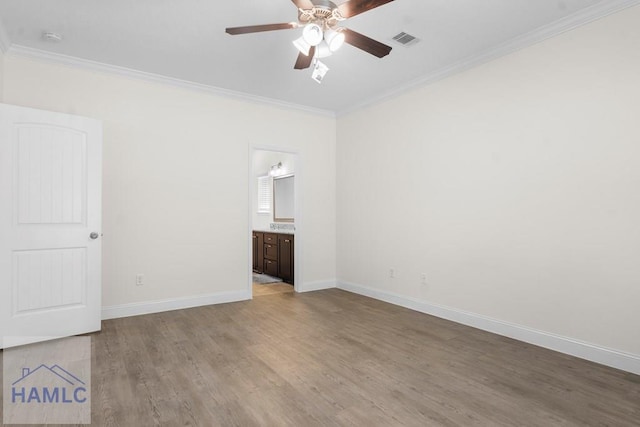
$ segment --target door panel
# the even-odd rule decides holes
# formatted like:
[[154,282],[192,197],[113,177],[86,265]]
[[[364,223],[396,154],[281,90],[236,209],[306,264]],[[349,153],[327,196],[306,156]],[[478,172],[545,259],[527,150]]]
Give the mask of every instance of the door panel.
[[[0,320],[1,348],[59,337],[92,332],[100,329],[101,293],[101,170],[102,131],[100,123],[93,119],[0,104],[0,227]],[[92,232],[97,233],[98,239],[90,238]]]
[[13,311],[14,315],[33,312],[37,310],[67,308],[71,306],[80,306],[86,304],[86,289],[87,285],[86,264],[86,248],[67,248],[65,249],[18,251],[13,252],[13,292],[14,298]]
[[252,235],[252,267],[253,271],[258,271],[258,251],[259,253],[258,238],[255,232]]
[[293,236],[278,234],[278,242],[279,240],[278,249],[279,275],[285,282],[293,284]]
[[31,124],[16,125],[18,134],[16,142],[17,164],[16,172],[18,224],[81,224],[86,222],[86,134],[72,130]]
[[263,252],[264,244],[263,233],[259,232],[252,232],[253,238],[253,271],[259,273],[263,273],[263,265],[264,261]]

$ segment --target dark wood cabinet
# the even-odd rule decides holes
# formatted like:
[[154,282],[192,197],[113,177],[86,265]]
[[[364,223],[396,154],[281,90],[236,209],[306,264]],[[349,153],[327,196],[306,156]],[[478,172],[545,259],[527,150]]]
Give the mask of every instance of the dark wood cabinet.
[[257,272],[262,273],[264,260],[263,259],[264,233],[258,232],[253,232],[252,238],[253,242],[253,271]]
[[254,231],[252,236],[253,238],[253,271],[280,278],[285,282],[294,285],[294,236],[290,234],[274,233]]
[[279,234],[278,237],[278,246],[279,276],[284,281],[288,283],[293,283],[293,262],[294,258],[293,241],[293,235]]
[[271,276],[276,277],[278,277],[278,262],[274,260],[266,259],[264,261],[264,273]]
[[264,258],[274,261],[278,261],[278,235],[271,233],[264,233],[264,241],[263,250]]
[[274,233],[263,233],[264,237],[264,243],[267,244],[277,244],[278,240],[278,234]]

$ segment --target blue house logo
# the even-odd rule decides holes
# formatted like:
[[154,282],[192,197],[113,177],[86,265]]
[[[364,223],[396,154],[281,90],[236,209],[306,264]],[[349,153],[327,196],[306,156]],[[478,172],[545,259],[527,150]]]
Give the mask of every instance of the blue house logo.
[[34,369],[26,368],[22,368],[22,377],[12,383],[11,396],[11,402],[15,404],[81,404],[87,402],[87,391],[85,382],[58,365],[48,366],[43,364]]

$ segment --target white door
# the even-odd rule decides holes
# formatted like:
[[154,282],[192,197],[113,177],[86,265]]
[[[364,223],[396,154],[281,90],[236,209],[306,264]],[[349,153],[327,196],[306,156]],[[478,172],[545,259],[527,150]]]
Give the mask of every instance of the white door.
[[102,134],[101,123],[96,120],[64,114],[0,104],[0,338],[0,349],[61,337],[97,331],[101,329],[101,164]]

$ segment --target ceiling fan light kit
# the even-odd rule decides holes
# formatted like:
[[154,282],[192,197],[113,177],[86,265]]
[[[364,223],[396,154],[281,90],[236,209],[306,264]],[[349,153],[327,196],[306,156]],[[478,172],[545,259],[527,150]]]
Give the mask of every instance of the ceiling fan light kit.
[[314,64],[312,78],[320,84],[329,68],[318,59],[325,58],[335,52],[345,43],[349,44],[379,58],[385,57],[393,48],[354,31],[337,25],[341,22],[352,17],[383,5],[394,0],[349,0],[337,6],[332,2],[327,0],[292,0],[298,9],[298,23],[270,24],[227,28],[226,32],[231,35],[245,34],[303,27],[302,36],[292,42],[298,50],[299,54],[294,69],[305,69]]
[[322,28],[318,24],[310,23],[304,26],[302,38],[311,46],[316,46],[322,41],[324,36]]
[[310,51],[311,45],[304,40],[304,37],[301,36],[301,37],[293,41],[294,46],[303,54],[308,57]]
[[324,34],[324,38],[328,46],[330,51],[333,52],[337,51],[343,44],[345,40],[345,36],[341,31],[332,29],[328,29]]
[[331,55],[333,53],[332,52],[327,42],[323,40],[317,47],[316,52],[317,59],[318,58],[325,58]]

